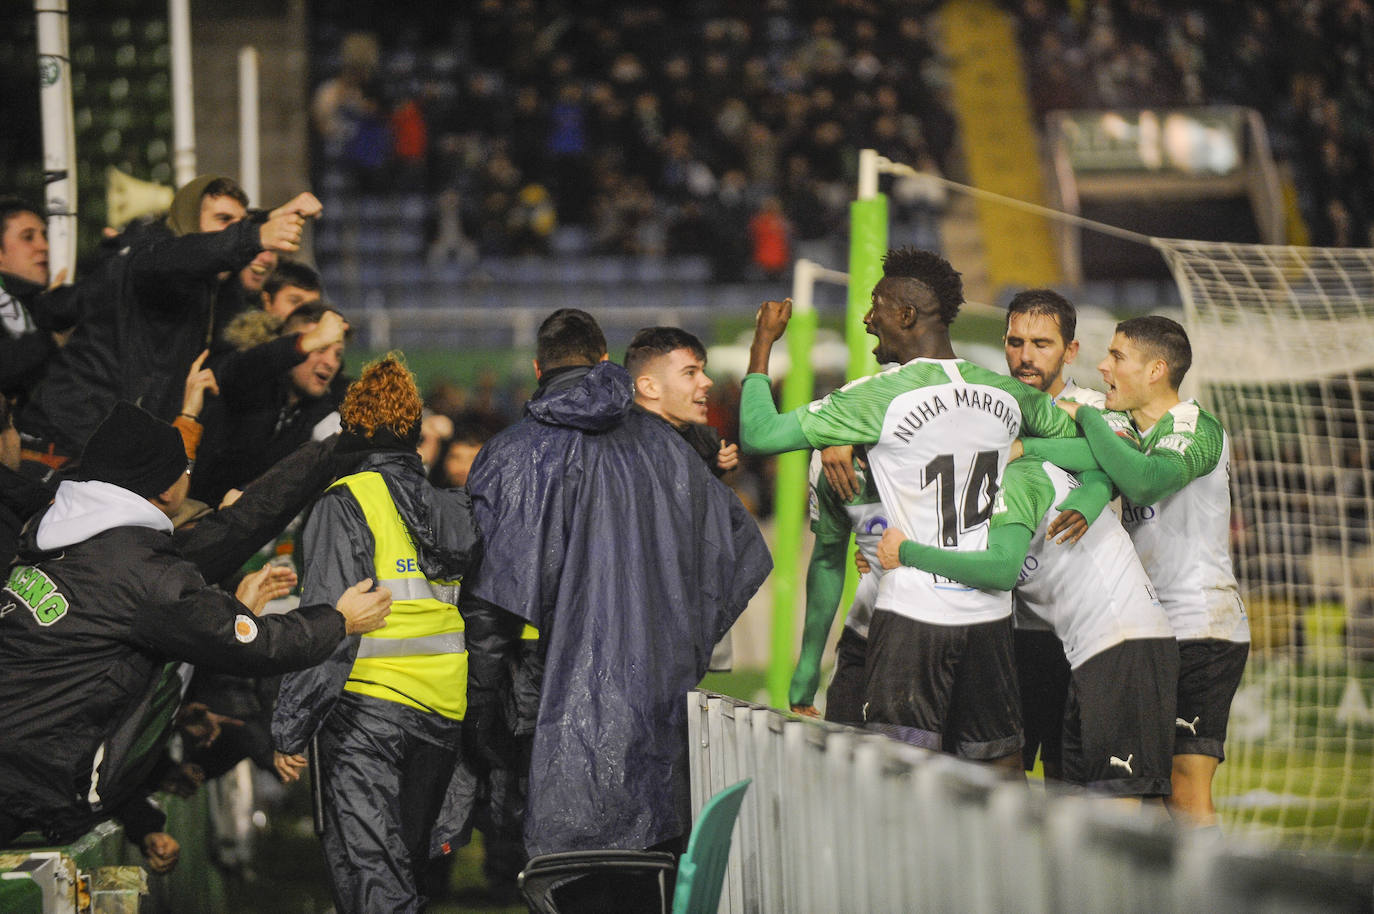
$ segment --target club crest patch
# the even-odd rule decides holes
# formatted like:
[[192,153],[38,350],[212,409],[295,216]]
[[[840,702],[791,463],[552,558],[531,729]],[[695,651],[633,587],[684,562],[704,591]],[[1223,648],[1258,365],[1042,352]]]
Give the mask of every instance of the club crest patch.
[[234,633],[237,640],[242,643],[250,643],[258,636],[258,626],[255,620],[248,615],[240,614],[235,617],[234,628]]

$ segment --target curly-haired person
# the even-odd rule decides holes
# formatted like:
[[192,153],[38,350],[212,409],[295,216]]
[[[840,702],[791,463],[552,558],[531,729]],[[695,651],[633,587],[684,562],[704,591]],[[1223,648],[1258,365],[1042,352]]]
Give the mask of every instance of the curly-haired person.
[[[304,753],[312,738],[317,738],[316,776],[323,782],[324,843],[336,909],[343,914],[380,911],[409,912],[423,910],[422,879],[433,849],[457,847],[469,813],[468,773],[459,756],[460,724],[466,710],[467,659],[463,621],[456,607],[456,583],[466,574],[477,553],[477,533],[467,495],[461,490],[439,490],[428,484],[417,451],[423,408],[413,377],[396,354],[391,354],[365,367],[340,406],[342,433],[335,453],[358,455],[355,470],[332,485],[316,503],[304,528],[303,601],[338,591],[360,575],[373,577],[394,596],[388,625],[366,637],[349,638],[323,664],[283,680],[272,728],[278,770],[284,780],[295,780],[307,763]],[[458,802],[445,804],[451,783]]]

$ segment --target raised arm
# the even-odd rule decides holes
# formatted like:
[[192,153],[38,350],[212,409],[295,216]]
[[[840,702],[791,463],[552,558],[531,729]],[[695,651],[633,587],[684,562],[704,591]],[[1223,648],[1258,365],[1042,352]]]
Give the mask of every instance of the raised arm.
[[744,379],[741,396],[740,419],[740,444],[746,454],[774,454],[810,447],[796,412],[779,414],[773,401],[770,382],[767,374],[750,374]]

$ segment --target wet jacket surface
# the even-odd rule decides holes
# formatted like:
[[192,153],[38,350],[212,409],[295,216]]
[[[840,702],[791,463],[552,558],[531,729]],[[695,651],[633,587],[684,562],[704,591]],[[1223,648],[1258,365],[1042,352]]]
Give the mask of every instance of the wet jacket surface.
[[[419,569],[430,579],[453,580],[465,577],[480,547],[468,496],[461,491],[436,489],[428,483],[416,452],[378,451],[364,455],[350,472],[380,472],[399,514],[409,530],[419,558]],[[314,505],[303,534],[305,570],[301,600],[334,599],[363,578],[375,577],[375,542],[358,502],[344,485],[326,491]],[[283,678],[272,723],[274,748],[285,753],[303,753],[310,739],[339,704],[356,657],[361,636],[346,637],[323,663]],[[397,703],[375,700],[348,702],[340,711],[350,714],[364,705],[371,715],[384,717],[419,740],[457,745],[457,723],[421,713]],[[435,844],[454,843],[470,810],[472,779],[460,771],[449,803],[436,826]]]
[[494,437],[480,451],[467,483],[484,541],[483,563],[467,583],[472,595],[515,614],[539,629],[546,663],[533,746],[525,837],[529,854],[596,848],[643,849],[689,831],[685,695],[706,672],[713,647],[735,621],[773,566],[757,525],[732,491],[716,480],[680,433],[657,417],[633,409],[629,374],[610,361],[589,368],[559,369],[546,373],[521,422]]
[[[14,589],[27,590],[13,575],[0,595],[0,783],[0,800],[13,815],[42,823],[51,838],[75,837],[95,822],[86,799],[97,749],[134,711],[170,660],[185,660],[213,670],[260,676],[310,666],[329,654],[344,635],[344,618],[330,605],[307,606],[290,615],[255,618],[235,597],[217,588],[207,587],[197,569],[178,554],[169,531],[134,523],[119,524],[124,505],[95,498],[68,500],[59,488],[58,501],[42,516],[67,511],[67,522],[104,527],[91,536],[44,551],[36,546],[41,524],[31,524],[20,546],[17,569],[36,568],[53,586],[39,585],[25,598]],[[106,800],[140,786],[119,783],[119,771],[101,771]],[[106,485],[63,483],[63,487]]]

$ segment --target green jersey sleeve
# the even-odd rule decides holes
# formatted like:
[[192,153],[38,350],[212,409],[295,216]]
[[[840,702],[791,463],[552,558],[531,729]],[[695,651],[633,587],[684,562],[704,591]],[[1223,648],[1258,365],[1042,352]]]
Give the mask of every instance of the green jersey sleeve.
[[903,373],[904,366],[854,380],[821,399],[798,411],[802,430],[812,447],[821,448],[832,445],[876,443],[879,439],[889,406],[896,397],[913,389],[907,373]]
[[1021,525],[1033,532],[1052,505],[1055,495],[1054,485],[1038,459],[1023,458],[1009,464],[1003,475],[1003,481],[995,499],[991,521],[991,526]]
[[1014,382],[1016,386],[1007,388],[1018,401],[1023,415],[1022,434],[1042,438],[1073,438],[1081,435],[1072,417],[1057,407],[1050,396],[1025,384]]
[[775,454],[804,448],[808,445],[798,420],[799,410],[783,414],[778,413],[772,397],[771,383],[766,374],[749,374],[742,383],[740,411],[740,446],[746,454]]
[[1021,439],[1025,456],[1045,460],[1065,470],[1076,473],[1100,468],[1087,439],[1081,438],[1043,438],[1027,437]]
[[1079,512],[1090,525],[1095,522],[1114,494],[1110,479],[1102,470],[1091,470],[1078,474],[1080,485],[1076,488],[1059,504],[1054,507],[1061,511],[1074,510]]
[[[812,705],[819,682],[821,657],[844,589],[847,549],[850,531],[847,517],[834,492],[820,475],[820,483],[829,494],[829,500],[838,507],[840,528],[828,522],[817,525],[818,518],[814,512],[820,487],[812,482],[813,512],[812,525],[816,538],[806,576],[806,603],[801,647],[789,688],[789,704],[794,707]],[[823,518],[827,509],[821,508]]]
[[851,523],[843,504],[824,474],[817,466],[813,471],[810,483],[810,524],[812,532],[818,536],[830,539],[847,539],[851,532]]
[[1182,429],[1171,414],[1161,418],[1159,427],[1144,442],[1149,451],[1144,453],[1130,439],[1117,435],[1099,410],[1082,406],[1078,413],[1078,421],[1099,464],[1126,498],[1137,505],[1150,505],[1180,490],[1194,479],[1211,471],[1220,459],[1222,442],[1220,425],[1209,415],[1198,410],[1198,421],[1190,427]]
[[982,551],[959,551],[924,545],[910,540],[902,543],[899,549],[899,557],[902,564],[947,577],[977,589],[1009,591],[1014,587],[1029,548],[1033,530],[1018,523],[992,527],[989,532],[987,549]]

